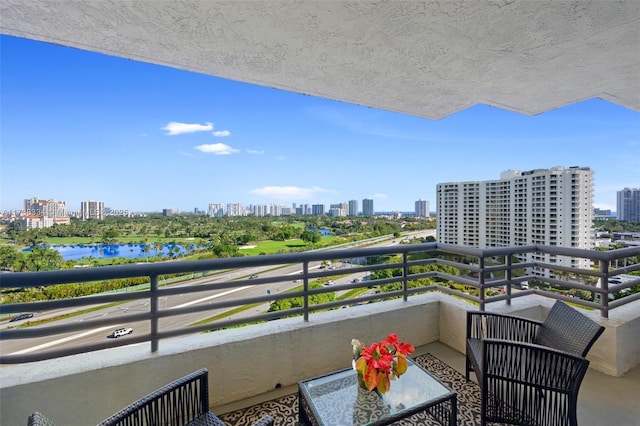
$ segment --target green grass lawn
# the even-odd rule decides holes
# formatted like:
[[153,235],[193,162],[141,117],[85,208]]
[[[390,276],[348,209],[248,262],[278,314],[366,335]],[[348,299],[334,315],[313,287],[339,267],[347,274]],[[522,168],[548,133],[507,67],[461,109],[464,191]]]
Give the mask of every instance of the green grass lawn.
[[[263,241],[250,243],[248,246],[256,246],[251,248],[241,249],[242,254],[253,256],[263,253],[268,254],[275,254],[284,252],[288,252],[291,250],[298,250],[302,249],[306,250],[314,248],[316,247],[299,239],[293,239],[295,240],[279,241]],[[317,246],[318,248],[327,244],[331,244],[343,239],[332,236],[322,237],[320,242]]]

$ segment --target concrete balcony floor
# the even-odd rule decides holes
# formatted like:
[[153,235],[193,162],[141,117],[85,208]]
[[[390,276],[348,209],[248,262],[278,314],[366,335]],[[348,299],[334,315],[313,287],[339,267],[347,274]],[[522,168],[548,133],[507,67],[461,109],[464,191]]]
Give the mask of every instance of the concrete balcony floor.
[[[580,389],[578,404],[578,418],[580,426],[601,426],[605,425],[618,426],[640,426],[640,405],[638,401],[638,395],[640,391],[640,366],[636,366],[621,377],[610,376],[590,368],[587,373]],[[465,373],[465,355],[440,342],[435,342],[416,348],[415,356],[430,353],[446,363],[461,373]],[[297,386],[289,386],[265,394],[238,402],[212,408],[217,413],[224,413],[244,408],[292,393],[297,392]]]

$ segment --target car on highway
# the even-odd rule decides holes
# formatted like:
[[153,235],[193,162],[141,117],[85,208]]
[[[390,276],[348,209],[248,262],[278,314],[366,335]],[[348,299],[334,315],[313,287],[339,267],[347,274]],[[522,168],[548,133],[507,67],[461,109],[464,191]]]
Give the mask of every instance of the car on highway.
[[114,330],[108,337],[114,338],[118,338],[118,337],[130,334],[133,332],[133,328],[121,328]]
[[24,313],[10,319],[10,322],[13,322],[26,319],[31,318],[34,316],[32,313]]

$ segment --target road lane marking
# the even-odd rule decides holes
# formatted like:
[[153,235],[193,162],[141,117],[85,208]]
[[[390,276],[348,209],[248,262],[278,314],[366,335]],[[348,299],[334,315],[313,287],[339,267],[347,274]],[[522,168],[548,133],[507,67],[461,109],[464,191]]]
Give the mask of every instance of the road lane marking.
[[76,335],[70,336],[39,345],[29,348],[24,349],[10,354],[11,355],[17,355],[29,353],[38,350],[42,349],[62,343],[63,343],[80,338],[96,333],[104,331],[108,329],[112,329],[114,326],[108,326],[99,328],[87,331]]
[[169,308],[170,309],[175,309],[189,306],[203,302],[212,299],[225,296],[245,289],[251,288],[253,286],[246,286],[234,289],[221,293],[210,296],[200,299],[199,299]]

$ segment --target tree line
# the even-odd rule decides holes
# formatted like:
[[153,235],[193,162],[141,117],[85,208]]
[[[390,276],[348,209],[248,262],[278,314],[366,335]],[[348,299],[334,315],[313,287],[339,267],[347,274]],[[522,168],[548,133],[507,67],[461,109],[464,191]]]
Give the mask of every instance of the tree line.
[[[66,269],[74,267],[77,262],[64,260],[57,251],[42,246],[55,238],[87,238],[94,244],[138,243],[144,245],[145,252],[160,251],[166,242],[187,242],[195,249],[190,252],[190,258],[199,259],[243,256],[240,247],[252,242],[269,241],[283,241],[298,239],[313,246],[321,241],[320,229],[326,230],[331,235],[345,238],[350,241],[391,234],[399,235],[400,231],[434,229],[435,222],[407,219],[402,220],[379,217],[362,217],[352,218],[321,216],[249,217],[229,217],[213,218],[195,214],[187,215],[165,216],[151,213],[148,217],[108,217],[103,220],[81,220],[72,218],[69,224],[57,224],[49,228],[21,230],[8,228],[3,232],[9,243],[0,247],[0,269],[21,272]],[[168,257],[177,259],[178,255],[176,250],[169,253]],[[31,251],[23,251],[23,247],[31,247]],[[161,256],[156,256],[156,260],[164,260]]]

